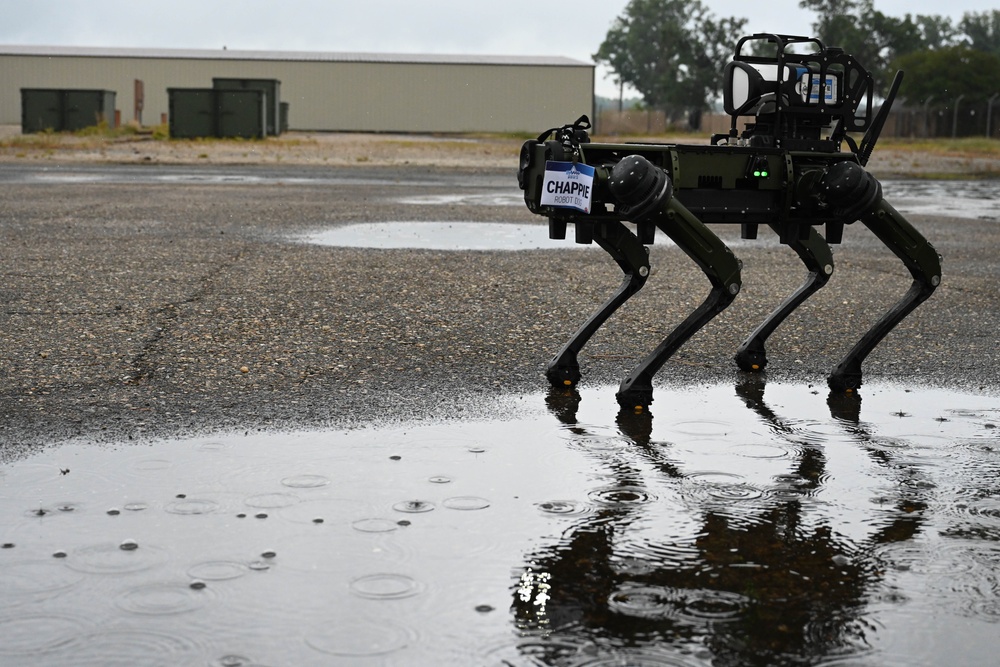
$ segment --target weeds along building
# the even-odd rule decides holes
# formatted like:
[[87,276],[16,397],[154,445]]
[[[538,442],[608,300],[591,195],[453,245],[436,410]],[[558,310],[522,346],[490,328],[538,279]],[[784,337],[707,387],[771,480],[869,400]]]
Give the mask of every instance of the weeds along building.
[[443,55],[161,49],[0,45],[0,124],[21,124],[21,89],[85,89],[115,92],[115,106],[122,122],[131,122],[139,113],[143,125],[157,125],[169,110],[168,88],[212,88],[213,79],[250,79],[279,81],[281,101],[287,104],[287,126],[290,130],[388,132],[537,132],[566,123],[585,113],[593,115],[594,64],[562,57]]

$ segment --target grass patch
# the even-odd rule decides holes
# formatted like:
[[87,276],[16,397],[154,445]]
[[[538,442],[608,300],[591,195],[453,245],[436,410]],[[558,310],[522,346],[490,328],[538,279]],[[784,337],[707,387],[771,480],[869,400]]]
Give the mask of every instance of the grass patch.
[[107,138],[96,136],[76,136],[72,134],[63,134],[42,132],[37,134],[21,135],[0,140],[0,148],[28,152],[39,152],[69,150],[69,151],[98,149],[111,143]]
[[133,136],[140,133],[140,128],[136,125],[130,123],[122,125],[118,127],[110,127],[107,122],[103,121],[97,125],[84,128],[68,133],[77,137],[101,137],[113,139],[115,138]]
[[164,140],[169,139],[169,126],[166,122],[150,127],[150,136],[155,140]]
[[266,141],[266,138],[228,137],[218,137],[204,136],[206,137],[174,138],[166,137],[172,141],[181,142],[187,142],[212,146],[217,145],[224,145],[231,144],[235,146],[243,146],[247,144],[253,144]]
[[913,152],[923,152],[927,154],[967,157],[993,157],[1000,158],[1000,141],[983,137],[966,137],[960,138],[911,139],[895,138],[881,138],[875,149],[884,148]]
[[137,125],[128,124],[114,128],[103,122],[97,125],[74,131],[56,132],[50,129],[35,133],[15,135],[0,139],[0,148],[31,151],[79,150],[96,149],[116,141],[128,140],[141,134],[142,130]]
[[[78,150],[97,149],[112,143],[133,141],[165,141],[170,139],[168,123],[142,127],[131,123],[115,128],[109,127],[105,122],[97,125],[70,132],[56,132],[49,130],[36,133],[22,134],[0,138],[0,148],[19,150]],[[266,142],[267,138],[254,139],[237,137],[229,138],[202,137],[193,139],[176,139],[179,141],[208,142],[214,144],[240,144]]]
[[315,139],[311,137],[302,137],[286,135],[283,135],[272,139],[272,141],[276,141],[283,146],[294,147],[310,147],[318,145],[319,142]]
[[996,170],[965,171],[957,172],[916,172],[908,177],[919,180],[952,181],[985,180],[995,180],[1000,179],[1000,169]]

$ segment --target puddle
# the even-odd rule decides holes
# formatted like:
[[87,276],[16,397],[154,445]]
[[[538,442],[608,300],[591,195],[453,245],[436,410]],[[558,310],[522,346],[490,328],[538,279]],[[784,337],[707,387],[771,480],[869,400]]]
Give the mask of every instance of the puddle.
[[[997,204],[1000,200],[1000,179],[983,180],[887,180],[882,182],[884,194],[898,211],[928,215],[945,214],[956,217],[992,220],[1000,220]],[[523,206],[523,195],[518,191],[510,193],[493,193],[437,194],[395,199],[398,203],[410,205],[432,205],[445,206],[464,205],[487,206]]]
[[[34,184],[148,184],[223,186],[279,185],[316,186],[321,187],[375,185],[385,187],[400,185],[400,178],[383,175],[377,169],[367,173],[354,170],[283,166],[237,166],[215,167],[175,165],[63,165],[49,166],[0,164],[0,182]],[[450,179],[431,175],[405,179],[405,185],[435,188],[448,185]]]
[[[387,198],[398,204],[430,206],[523,207],[523,196],[511,179],[484,177],[470,181],[467,175],[458,180],[454,177],[440,174],[401,178],[396,174],[389,176],[379,172],[363,173],[356,170],[283,167],[246,167],[230,166],[223,168],[159,165],[155,166],[101,165],[45,166],[0,165],[0,182],[38,184],[140,183],[225,186],[273,185],[277,184],[320,187],[395,186],[420,187],[436,190],[429,194]],[[941,215],[988,220],[1000,220],[997,204],[1000,199],[1000,179],[978,180],[887,180],[882,182],[884,194],[894,207],[905,214]],[[478,191],[469,192],[470,186]]]
[[396,249],[465,250],[520,250],[599,247],[595,245],[576,244],[571,240],[550,240],[546,223],[524,224],[473,222],[404,222],[359,223],[341,226],[306,236],[302,240],[312,244],[342,247]]
[[[474,222],[435,222],[397,221],[350,224],[314,233],[298,239],[307,243],[339,247],[396,249],[463,250],[512,250],[598,248],[596,244],[575,244],[572,239],[572,228],[567,240],[549,240],[545,223],[525,224]],[[981,181],[887,181],[883,184],[885,196],[901,213],[932,215],[945,213],[950,216],[989,220],[1000,220],[997,204],[1000,199],[1000,180]],[[397,203],[409,205],[443,206],[466,205],[489,206],[524,206],[520,193],[446,193],[394,199]],[[674,243],[658,229],[654,243],[668,246]],[[740,241],[728,243],[733,248],[744,244]]]
[[411,205],[451,206],[458,205],[491,206],[508,206],[521,207],[525,206],[523,194],[516,190],[512,192],[507,192],[484,194],[480,193],[464,194],[449,194],[425,195],[410,197],[404,197],[396,199],[397,203]]
[[998,206],[1000,199],[1000,180],[939,181],[934,180],[883,181],[883,194],[896,209],[903,213],[930,215],[944,214],[954,217],[1000,221]]
[[[597,244],[576,244],[571,227],[565,240],[553,240],[549,238],[547,225],[544,221],[536,224],[493,223],[483,222],[405,222],[351,223],[350,224],[300,237],[300,241],[321,245],[341,247],[393,249],[421,249],[455,251],[464,250],[480,251],[495,250],[576,249],[586,248],[599,249]],[[672,245],[673,241],[657,229],[654,242],[659,245]]]
[[609,387],[522,397],[506,421],[405,425],[380,429],[209,437],[114,447],[66,443],[0,467],[0,665],[281,665],[392,664],[476,665],[991,664],[1000,612],[1000,398],[872,384],[851,401],[802,384],[745,384],[659,390],[649,413],[620,412]]

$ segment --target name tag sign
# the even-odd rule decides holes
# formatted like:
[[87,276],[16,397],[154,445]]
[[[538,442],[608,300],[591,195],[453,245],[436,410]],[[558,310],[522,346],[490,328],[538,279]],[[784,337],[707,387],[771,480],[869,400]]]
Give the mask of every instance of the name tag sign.
[[591,207],[594,175],[596,170],[591,166],[580,163],[553,161],[546,161],[542,192],[540,204],[575,209],[588,214]]
[[[820,75],[807,73],[802,75],[798,83],[797,89],[803,101],[809,104],[819,104],[820,96]],[[828,74],[825,78],[823,89],[823,96],[825,105],[834,105],[838,103],[839,99],[837,85],[838,79],[834,75]]]

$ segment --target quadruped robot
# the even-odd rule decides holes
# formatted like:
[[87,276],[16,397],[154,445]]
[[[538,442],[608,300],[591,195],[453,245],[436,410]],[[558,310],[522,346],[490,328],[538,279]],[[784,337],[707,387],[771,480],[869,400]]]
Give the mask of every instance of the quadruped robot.
[[[678,348],[732,302],[741,289],[741,262],[706,224],[740,224],[742,239],[755,239],[762,223],[795,251],[808,270],[808,278],[771,313],[739,347],[734,358],[741,371],[760,372],[767,364],[765,341],[791,312],[829,281],[834,267],[830,244],[841,243],[844,226],[860,219],[904,264],[914,279],[907,293],[867,331],[828,376],[831,390],[851,393],[861,386],[863,361],[891,330],[934,292],[941,279],[940,257],[930,243],[883,198],[881,184],[865,168],[903,78],[898,71],[878,113],[873,115],[873,79],[852,56],[815,38],[764,33],[741,37],[724,72],[724,111],[733,118],[730,133],[711,136],[711,145],[590,143],[588,117],[548,130],[521,147],[517,178],[529,211],[548,218],[550,239],[566,239],[567,223],[574,223],[576,243],[598,243],[625,273],[620,287],[580,328],[547,365],[546,376],[554,387],[574,387],[581,379],[578,354],[597,329],[646,282],[650,269],[648,248],[658,227],[703,270],[711,285],[710,294],[622,382],[616,396],[622,407],[646,407],[653,401],[653,377]],[[753,117],[742,132],[738,131],[739,118]],[[864,134],[858,143],[849,133]]]

